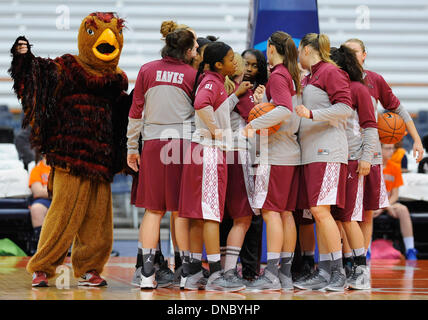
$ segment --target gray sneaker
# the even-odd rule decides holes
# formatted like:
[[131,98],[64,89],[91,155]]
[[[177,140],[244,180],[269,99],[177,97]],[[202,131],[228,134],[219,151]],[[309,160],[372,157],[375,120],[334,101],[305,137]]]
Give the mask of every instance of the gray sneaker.
[[329,279],[329,274],[327,274],[327,272],[322,269],[317,269],[317,270],[313,272],[307,277],[303,280],[299,282],[296,282],[293,284],[295,288],[303,290],[320,290],[327,286],[329,282],[327,279]]
[[364,265],[357,265],[359,266],[355,266],[354,271],[349,280],[348,279],[348,284],[350,289],[364,290],[368,290],[371,289],[371,285],[370,272],[368,266]]
[[237,268],[229,270],[228,271],[224,273],[224,278],[231,282],[233,282],[237,284],[238,285],[244,285],[245,287],[245,282],[243,278],[240,277],[236,269]]
[[288,276],[279,271],[279,277],[281,285],[281,290],[284,291],[293,291],[294,289],[292,278],[291,276]]
[[180,287],[180,289],[183,289],[184,287],[184,282],[182,288],[180,284],[181,283],[182,273],[183,266],[180,266],[174,273],[173,283],[173,287]]
[[208,279],[205,289],[207,291],[216,291],[231,292],[243,290],[247,287],[241,283],[237,283],[234,281],[229,281],[220,270],[216,272],[212,273]]
[[331,278],[327,286],[325,286],[324,290],[329,291],[340,292],[344,292],[346,283],[346,275],[344,270],[343,268],[341,269],[333,269],[331,274]]
[[138,287],[140,287],[141,279],[141,273],[142,267],[138,267],[135,271],[133,277],[132,282],[131,280],[131,285]]
[[161,265],[161,267],[156,271],[155,275],[157,283],[159,288],[163,288],[171,286],[173,283],[174,278],[174,274],[170,268],[166,265]]
[[203,272],[202,270],[197,273],[193,275],[190,274],[186,277],[185,278],[184,289],[189,290],[203,290],[205,287],[207,282],[207,278],[204,277]]
[[263,273],[256,279],[254,281],[248,282],[247,282],[246,286],[247,286],[246,290],[255,292],[262,291],[266,291],[281,290],[281,283],[279,278],[267,269],[264,269]]

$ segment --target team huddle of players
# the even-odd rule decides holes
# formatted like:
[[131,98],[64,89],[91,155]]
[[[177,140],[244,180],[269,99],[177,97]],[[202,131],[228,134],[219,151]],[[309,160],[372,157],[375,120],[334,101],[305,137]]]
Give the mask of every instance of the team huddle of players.
[[[216,291],[313,290],[343,291],[347,288],[371,289],[370,270],[365,259],[371,236],[373,211],[388,206],[388,195],[382,173],[382,149],[377,130],[377,104],[401,117],[415,142],[414,149],[422,157],[423,149],[412,119],[381,76],[363,68],[366,52],[363,42],[352,38],[337,48],[331,48],[328,35],[311,33],[304,36],[297,48],[291,36],[283,31],[274,32],[267,41],[266,59],[260,51],[249,49],[240,54],[235,53],[231,47],[213,37],[198,37],[191,28],[166,20],[161,28],[165,43],[161,59],[144,64],[140,69],[134,89],[128,125],[128,165],[136,172],[132,193],[132,204],[146,209],[141,225],[136,269],[132,283],[145,290],[175,285],[183,289]],[[258,252],[257,235],[252,226],[261,216],[266,225],[267,265],[256,277],[241,275],[236,266],[240,253],[243,271],[258,262],[257,252],[254,259],[243,259],[241,248]],[[159,249],[160,222],[166,211],[171,211],[171,231],[175,252],[175,273],[170,270]],[[291,270],[297,240],[306,263],[299,274],[292,274]],[[313,269],[313,254],[315,246],[314,223],[319,251],[318,267]],[[343,252],[353,257],[353,266],[344,270]],[[209,270],[202,267],[202,253],[205,245]],[[223,219],[232,222],[228,232],[223,232]]]

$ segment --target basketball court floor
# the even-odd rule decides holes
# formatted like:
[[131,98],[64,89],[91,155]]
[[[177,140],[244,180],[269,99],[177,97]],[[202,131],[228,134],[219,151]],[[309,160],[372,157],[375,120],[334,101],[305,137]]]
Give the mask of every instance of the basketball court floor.
[[235,293],[222,293],[199,291],[187,291],[176,288],[162,288],[154,290],[142,290],[130,284],[135,268],[135,257],[111,257],[102,275],[108,282],[108,287],[98,288],[77,287],[77,279],[73,278],[69,257],[64,265],[59,268],[57,278],[50,279],[48,288],[31,288],[31,275],[26,272],[25,267],[29,259],[28,257],[0,257],[0,300],[234,300],[371,300],[428,300],[428,260],[409,261],[401,260],[370,260],[372,279],[372,289],[368,291],[349,290],[344,293],[331,293],[315,291],[273,292],[255,293],[242,291]]

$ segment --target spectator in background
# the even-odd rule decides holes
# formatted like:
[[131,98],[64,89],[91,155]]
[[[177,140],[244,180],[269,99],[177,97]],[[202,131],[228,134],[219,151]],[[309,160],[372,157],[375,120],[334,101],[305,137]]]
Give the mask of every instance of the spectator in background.
[[[427,174],[428,172],[428,157],[426,157],[422,159],[418,166],[418,173],[423,173]],[[422,143],[426,153],[428,152],[428,134],[422,138]]]
[[395,150],[390,160],[396,164],[400,167],[402,173],[406,173],[409,172],[408,167],[408,162],[406,154],[406,150],[402,147],[402,140],[401,140],[394,145]]
[[388,191],[389,206],[384,209],[378,209],[373,212],[373,218],[376,218],[383,213],[385,213],[394,218],[400,220],[400,228],[406,251],[406,260],[417,260],[417,251],[414,247],[414,241],[412,223],[408,208],[402,204],[398,202],[399,194],[399,187],[403,185],[403,181],[400,167],[391,160],[395,148],[393,144],[382,144],[383,172],[387,193]]
[[44,155],[36,166],[31,170],[29,181],[29,186],[32,192],[33,199],[30,205],[30,211],[33,229],[33,236],[31,241],[30,254],[31,256],[36,252],[42,226],[43,222],[51,203],[51,199],[48,193],[47,186],[51,167],[46,164],[46,159]]

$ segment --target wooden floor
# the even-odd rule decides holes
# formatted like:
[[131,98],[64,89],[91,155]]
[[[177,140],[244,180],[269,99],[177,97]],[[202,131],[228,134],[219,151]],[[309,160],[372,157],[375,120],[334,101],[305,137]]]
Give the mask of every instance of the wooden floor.
[[[31,288],[31,275],[26,272],[25,267],[29,258],[15,257],[0,257],[0,300],[428,300],[428,260],[411,261],[397,260],[371,260],[372,286],[372,291],[364,291],[350,290],[343,293],[327,293],[315,291],[296,291],[289,293],[274,292],[266,293],[251,293],[247,292],[231,293],[219,293],[186,291],[177,289],[160,289],[148,291],[143,291],[129,284],[135,270],[135,257],[114,257],[110,259],[102,275],[108,281],[108,286],[103,288],[85,288],[77,287],[77,281],[70,272],[71,278],[68,289],[63,279],[70,269],[64,268],[57,278],[50,279],[48,288]],[[68,258],[65,265],[70,267],[70,262]],[[61,289],[61,285],[66,287]]]

